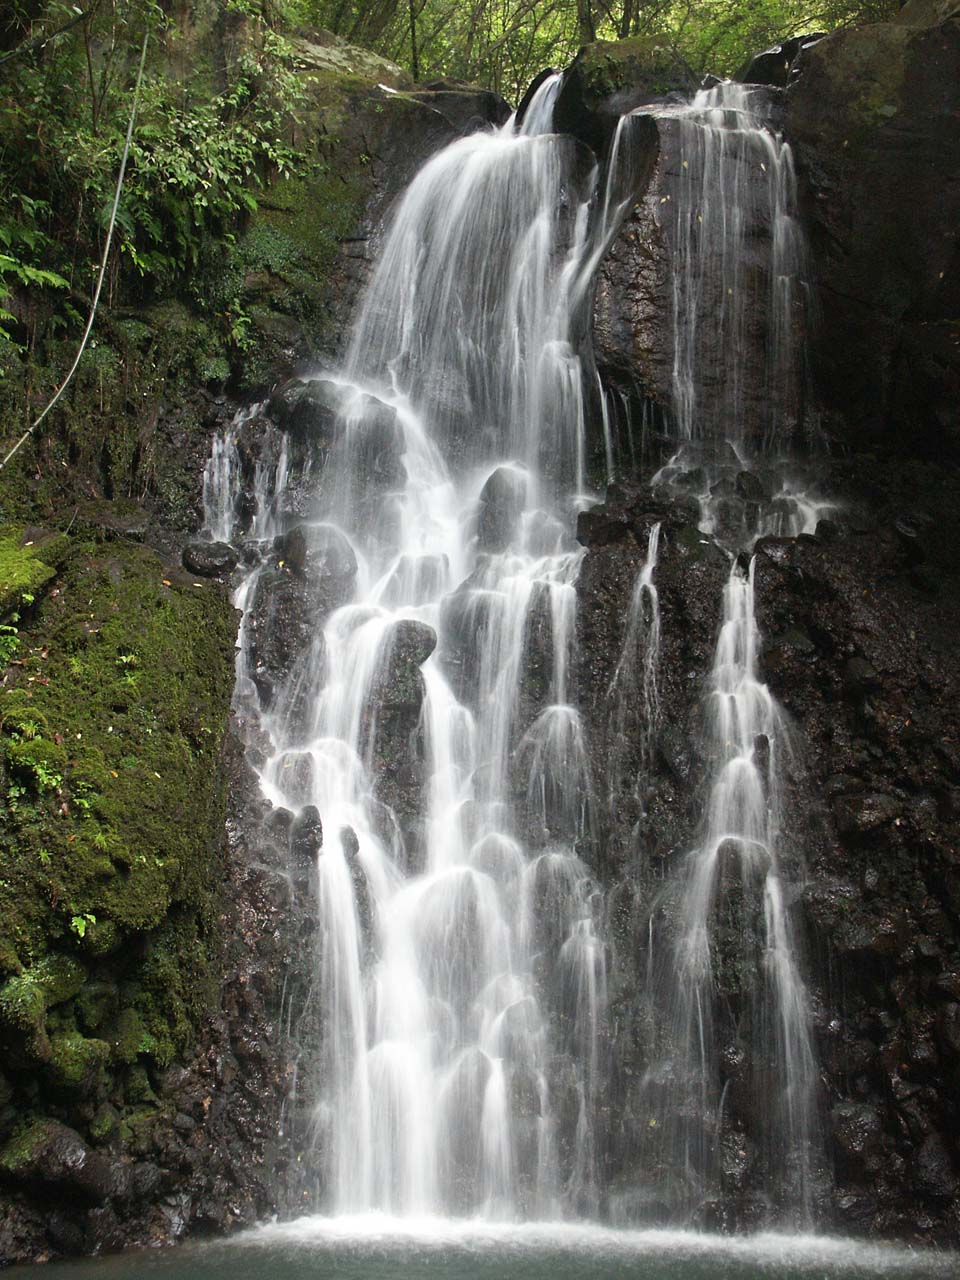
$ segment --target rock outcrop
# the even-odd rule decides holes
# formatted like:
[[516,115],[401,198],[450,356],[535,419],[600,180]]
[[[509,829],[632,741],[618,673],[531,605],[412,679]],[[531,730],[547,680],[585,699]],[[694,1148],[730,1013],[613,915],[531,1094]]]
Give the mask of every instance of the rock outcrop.
[[786,97],[785,131],[797,153],[818,303],[818,323],[811,349],[812,368],[829,438],[837,446],[902,453],[955,464],[960,454],[960,47],[960,9],[954,4],[914,0],[890,23],[836,33],[801,51]]

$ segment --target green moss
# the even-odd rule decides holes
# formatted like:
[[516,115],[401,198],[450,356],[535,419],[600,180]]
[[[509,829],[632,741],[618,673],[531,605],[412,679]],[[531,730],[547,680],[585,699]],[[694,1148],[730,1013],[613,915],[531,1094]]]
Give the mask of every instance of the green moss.
[[168,1118],[162,1110],[150,1105],[138,1107],[124,1114],[120,1127],[120,1134],[124,1149],[127,1153],[135,1158],[142,1158],[150,1156],[153,1150],[155,1132]]
[[120,1123],[120,1116],[118,1110],[108,1103],[104,1103],[96,1112],[89,1126],[89,1136],[94,1143],[102,1144],[110,1142],[119,1131]]
[[303,173],[280,180],[262,195],[258,208],[212,287],[220,307],[233,314],[242,331],[239,350],[231,357],[244,385],[253,386],[268,381],[277,367],[287,362],[289,350],[304,336],[316,352],[331,329],[329,275],[343,238],[354,232],[363,209],[367,189],[365,172],[356,154],[344,152],[335,163],[316,163]]
[[135,1063],[146,1042],[147,1032],[139,1013],[134,1009],[127,1008],[121,1012],[112,1029],[110,1039],[114,1061],[130,1064]]
[[49,1142],[51,1121],[35,1120],[22,1126],[7,1142],[0,1151],[0,1170],[11,1176],[15,1176],[24,1169],[31,1166]]
[[57,564],[65,549],[65,540],[54,536],[34,537],[22,526],[0,526],[0,619],[24,605],[24,597],[37,597],[55,575]]
[[125,1085],[124,1093],[127,1103],[132,1105],[157,1104],[157,1098],[152,1086],[146,1069],[141,1065],[136,1065],[128,1073]]
[[51,1054],[48,1070],[55,1085],[68,1090],[87,1091],[96,1088],[110,1054],[110,1046],[102,1040],[87,1038],[78,1032],[72,1031],[52,1036],[50,1040]]
[[0,1024],[14,1034],[13,1048],[16,1058],[25,1057],[29,1060],[48,1061],[51,1056],[51,1046],[47,1034],[47,1015],[49,1009],[71,999],[81,990],[86,977],[86,971],[76,960],[62,955],[51,955],[45,957],[31,968],[8,980],[0,990]]
[[804,56],[830,84],[831,102],[849,104],[840,114],[840,118],[849,121],[849,136],[843,138],[843,147],[856,147],[898,114],[908,75],[912,44],[917,33],[909,27],[890,24],[878,24],[851,31],[839,32],[811,48]]
[[582,79],[585,101],[592,106],[612,94],[627,89],[637,89],[649,94],[667,93],[683,84],[689,75],[657,36],[614,41],[599,41],[582,48],[575,63]]
[[184,1050],[216,994],[218,975],[217,901],[223,796],[218,763],[233,682],[235,616],[221,589],[212,585],[166,585],[163,563],[141,545],[76,543],[62,566],[56,589],[40,605],[25,638],[17,687],[0,691],[4,810],[0,823],[0,965],[13,975],[0,990],[0,1019],[18,1041],[0,1061],[17,1071],[29,1060],[44,1062],[54,1086],[79,1093],[146,1056],[165,1063]]

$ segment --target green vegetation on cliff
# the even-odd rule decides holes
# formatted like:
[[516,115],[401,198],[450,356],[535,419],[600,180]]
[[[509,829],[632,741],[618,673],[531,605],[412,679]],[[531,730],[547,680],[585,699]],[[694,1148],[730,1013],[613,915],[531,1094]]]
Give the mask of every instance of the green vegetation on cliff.
[[[5,617],[24,621],[8,602],[19,592],[20,608],[34,612],[0,690],[0,784],[5,814],[0,826],[0,1062],[6,1074],[25,1072],[38,1099],[63,1095],[140,1105],[143,1063],[162,1067],[186,1047],[217,994],[223,786],[218,766],[232,687],[235,618],[222,590],[166,571],[158,555],[141,546],[117,541],[97,544],[5,525],[0,531],[0,573],[8,604]],[[0,1137],[14,1117],[1,1113]]]

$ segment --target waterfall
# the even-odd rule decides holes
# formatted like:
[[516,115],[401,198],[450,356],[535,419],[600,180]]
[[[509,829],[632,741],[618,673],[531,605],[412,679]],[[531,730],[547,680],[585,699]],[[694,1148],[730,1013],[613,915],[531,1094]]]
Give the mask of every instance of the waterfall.
[[[244,464],[256,501],[245,519],[258,557],[235,597],[243,609],[237,699],[259,726],[254,758],[266,799],[325,833],[315,870],[320,941],[312,1018],[322,1028],[312,1129],[321,1171],[318,1206],[337,1212],[455,1213],[507,1218],[598,1212],[600,1197],[596,1124],[603,1091],[607,965],[599,894],[580,853],[594,826],[594,785],[576,699],[575,584],[583,552],[572,536],[577,512],[586,504],[584,379],[573,335],[597,241],[593,172],[585,172],[573,141],[547,133],[560,77],[541,85],[521,125],[465,136],[429,161],[401,199],[358,315],[343,369],[312,381],[326,462],[318,485],[286,433],[274,433]],[[300,591],[319,620],[314,637],[281,680],[269,686],[253,652],[273,614],[257,603],[278,588]],[[240,422],[214,446],[203,498],[210,537],[235,535]],[[299,551],[289,565],[279,550],[292,537]],[[324,614],[313,598],[334,600]]]
[[[572,537],[578,512],[594,501],[586,472],[587,384],[599,409],[608,482],[616,471],[611,395],[581,361],[578,341],[594,273],[629,202],[633,112],[616,126],[602,191],[573,140],[548,133],[560,80],[547,77],[521,123],[463,137],[429,160],[400,200],[355,322],[343,368],[305,380],[316,418],[306,439],[270,428],[253,450],[243,435],[253,409],[216,442],[203,486],[207,536],[226,539],[248,530],[236,701],[265,799],[314,833],[318,953],[303,1022],[319,1028],[316,1058],[299,1086],[310,1103],[318,1207],[337,1213],[450,1214],[507,1219],[599,1214],[604,1208],[603,1160],[610,1112],[607,907],[586,861],[603,832],[602,811],[628,777],[643,810],[660,720],[660,521],[650,527],[607,697],[611,729],[606,789],[595,776],[577,698],[576,592],[583,551]],[[672,215],[677,247],[675,405],[678,451],[652,483],[699,493],[702,529],[731,551],[732,564],[707,699],[705,806],[694,849],[649,907],[649,1017],[658,1029],[644,1087],[651,1119],[643,1160],[673,1213],[692,1217],[715,1191],[729,1053],[746,1052],[755,1067],[750,1086],[771,1117],[763,1167],[772,1195],[804,1216],[810,1200],[815,1074],[809,1013],[789,911],[795,873],[778,850],[782,760],[789,743],[778,708],[759,677],[753,570],[737,553],[763,533],[811,530],[826,507],[772,459],[789,427],[797,257],[789,152],[749,109],[749,90],[724,85],[671,112],[681,138],[681,181]],[[760,443],[742,429],[740,343],[752,296],[740,276],[748,231],[740,211],[759,199],[772,250],[760,277],[775,314],[766,393],[778,404]],[[278,591],[296,597],[303,634],[275,677],[263,668]],[[743,973],[744,1008],[720,1013],[723,964]],[[719,324],[728,385],[702,356],[704,325]],[[723,263],[725,300],[707,300],[704,257]],[[241,470],[254,497],[241,521]],[[759,172],[756,197],[743,166]]]
[[[673,415],[679,449],[653,480],[666,490],[697,493],[701,528],[727,549],[731,562],[707,696],[703,747],[707,776],[697,843],[654,903],[650,918],[652,1003],[659,1021],[659,1045],[647,1074],[646,1092],[653,1115],[648,1156],[662,1183],[661,1196],[679,1212],[696,1213],[720,1192],[722,1153],[731,1143],[762,1167],[762,1183],[777,1215],[803,1225],[812,1221],[812,1180],[817,1149],[816,1072],[810,1012],[790,909],[799,867],[784,868],[780,848],[783,771],[790,743],[781,711],[758,673],[760,643],[755,613],[754,561],[745,554],[761,536],[811,533],[830,507],[794,479],[788,448],[800,394],[795,312],[803,250],[794,216],[794,178],[790,150],[768,126],[756,88],[726,83],[703,92],[677,113],[679,180],[674,192]],[[724,1112],[730,1085],[740,1092],[739,1106],[764,1110],[763,1151],[751,1154]],[[760,387],[764,398],[762,432],[756,432],[756,406],[748,403],[748,389]],[[759,370],[757,328],[763,329]]]
[[[764,90],[728,82],[700,92],[676,117],[679,134],[679,180],[670,197],[673,205],[675,257],[672,284],[674,351],[672,378],[677,430],[681,441],[727,440],[742,453],[746,440],[744,403],[749,383],[761,392],[765,406],[765,427],[762,443],[783,443],[801,401],[794,315],[802,260],[802,243],[795,215],[795,178],[791,148],[767,125],[762,113]],[[757,343],[763,345],[763,375],[757,379],[744,354]],[[765,259],[758,257],[755,242],[759,226],[770,236]],[[711,331],[712,341],[703,342],[705,326]]]
[[[736,561],[724,591],[722,620],[709,687],[706,747],[711,776],[699,844],[687,857],[676,896],[677,928],[673,945],[667,949],[659,990],[670,1019],[666,1034],[670,1057],[669,1083],[661,1091],[658,1125],[658,1158],[682,1174],[679,1198],[699,1199],[715,1184],[723,1124],[720,1055],[744,1054],[748,1079],[738,1081],[766,1111],[764,1163],[767,1191],[803,1224],[810,1221],[812,1164],[816,1137],[815,1106],[816,1071],[808,1003],[797,961],[798,950],[787,904],[778,846],[781,811],[781,756],[789,747],[780,709],[757,675],[758,635],[755,617],[753,562],[746,569]],[[718,995],[735,991],[743,1005],[738,1014],[718,1008]]]

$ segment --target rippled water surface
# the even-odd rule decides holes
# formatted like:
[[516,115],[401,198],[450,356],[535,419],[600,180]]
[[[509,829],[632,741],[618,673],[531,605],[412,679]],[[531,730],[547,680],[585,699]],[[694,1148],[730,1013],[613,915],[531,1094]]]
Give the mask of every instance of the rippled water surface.
[[[889,1277],[927,1279],[960,1275],[960,1257],[954,1254],[902,1249],[827,1237],[766,1234],[749,1237],[722,1237],[669,1230],[623,1231],[569,1224],[547,1223],[513,1226],[426,1219],[400,1221],[369,1216],[362,1218],[312,1218],[267,1226],[226,1241],[53,1265],[43,1270],[44,1280],[117,1280],[145,1276],[166,1280],[380,1280],[484,1280],[492,1276],[516,1280],[591,1280],[612,1277],[634,1280],[752,1280],[763,1277],[828,1277],[832,1280]],[[27,1268],[16,1268],[7,1275],[24,1280]]]

